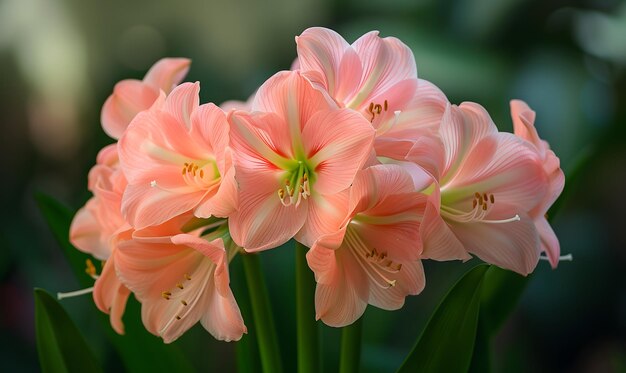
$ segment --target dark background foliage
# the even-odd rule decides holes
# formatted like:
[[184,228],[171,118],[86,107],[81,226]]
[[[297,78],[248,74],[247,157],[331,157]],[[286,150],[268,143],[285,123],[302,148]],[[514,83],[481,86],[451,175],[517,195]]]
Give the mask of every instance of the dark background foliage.
[[[567,187],[562,209],[553,222],[564,254],[573,253],[574,262],[563,262],[555,272],[541,261],[520,303],[495,340],[494,366],[497,371],[615,371],[626,368],[626,213],[626,3],[616,0],[576,1],[506,0],[332,1],[298,0],[232,1],[224,0],[171,2],[71,0],[0,0],[0,167],[2,171],[0,201],[0,354],[3,370],[38,371],[34,336],[32,287],[38,286],[53,292],[73,290],[80,287],[38,211],[33,196],[35,192],[46,192],[76,209],[87,200],[86,175],[99,148],[111,142],[99,127],[99,109],[117,80],[142,77],[152,63],[163,56],[185,56],[194,60],[187,80],[200,82],[203,102],[247,98],[260,83],[277,71],[288,68],[296,55],[294,37],[310,26],[330,26],[350,41],[375,28],[384,36],[396,36],[413,48],[420,77],[439,85],[452,102],[477,101],[487,108],[502,131],[512,129],[507,103],[513,98],[525,99],[537,112],[537,128],[560,157],[567,176],[578,175]],[[443,294],[475,261],[466,264],[426,262],[427,288],[420,296],[408,298],[404,309],[392,313],[369,307],[365,316],[362,366],[366,372],[393,371],[399,365]],[[285,247],[263,254],[263,265],[273,274],[267,278],[284,355],[295,356],[294,276],[292,247]],[[176,342],[198,368],[234,369],[234,344],[216,342],[199,326]],[[89,296],[62,301],[106,369],[119,368],[119,361],[104,337]],[[323,327],[324,365],[332,371],[338,355],[338,330]],[[234,261],[233,286],[243,285],[236,269],[241,263]],[[287,361],[287,370],[295,369],[294,359]]]

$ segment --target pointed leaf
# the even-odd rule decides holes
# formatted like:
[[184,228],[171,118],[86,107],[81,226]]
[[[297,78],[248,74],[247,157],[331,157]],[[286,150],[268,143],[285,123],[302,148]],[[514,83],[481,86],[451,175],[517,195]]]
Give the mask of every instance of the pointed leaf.
[[470,366],[477,329],[483,280],[489,266],[485,265],[479,265],[468,272],[453,287],[438,306],[412,350],[398,371],[399,372],[466,372]]
[[35,301],[35,319],[37,342],[37,346],[42,372],[101,372],[102,370],[84,339],[63,308],[54,298],[42,289],[35,289],[34,293]]

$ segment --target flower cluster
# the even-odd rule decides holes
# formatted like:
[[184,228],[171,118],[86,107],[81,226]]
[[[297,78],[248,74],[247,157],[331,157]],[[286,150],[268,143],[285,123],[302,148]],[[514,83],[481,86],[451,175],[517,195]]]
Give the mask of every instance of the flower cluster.
[[237,254],[276,248],[293,238],[309,248],[306,258],[317,282],[315,297],[316,317],[331,326],[346,326],[360,317],[368,304],[388,310],[402,308],[406,296],[420,293],[426,284],[421,260],[468,260],[474,255],[486,262],[523,274],[531,273],[543,254],[555,268],[559,260],[559,243],[544,216],[563,189],[564,179],[558,159],[534,129],[535,113],[522,101],[510,102],[515,134],[499,132],[486,110],[475,102],[452,105],[434,84],[418,78],[412,51],[399,40],[369,32],[350,45],[332,29],[310,28],[296,38],[298,56],[291,71],[281,71],[264,82],[248,102],[229,102],[220,106],[199,103],[199,83],[181,83],[191,63],[187,59],[163,59],[154,65],[143,80],[126,80],[118,83],[102,109],[102,128],[118,142],[102,149],[88,177],[92,198],[75,216],[70,233],[71,243],[105,263],[99,276],[91,264],[88,271],[95,279],[93,297],[99,309],[109,314],[113,329],[123,334],[122,314],[131,291],[141,303],[144,327],[169,343],[199,321],[217,340],[237,340],[247,331],[229,284],[228,262]]

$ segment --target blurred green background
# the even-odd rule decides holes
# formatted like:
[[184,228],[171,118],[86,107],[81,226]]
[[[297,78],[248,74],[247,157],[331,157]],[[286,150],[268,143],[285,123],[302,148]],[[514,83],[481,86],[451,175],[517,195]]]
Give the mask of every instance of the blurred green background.
[[[579,170],[567,187],[562,209],[553,222],[564,254],[573,254],[574,262],[563,262],[555,271],[541,261],[520,303],[496,339],[494,358],[495,371],[538,371],[611,372],[626,368],[626,3],[615,0],[564,1],[522,0],[402,0],[328,1],[300,0],[230,1],[226,0],[192,1],[0,0],[0,169],[2,173],[0,237],[0,358],[2,371],[39,371],[34,336],[32,287],[43,287],[51,292],[75,290],[79,286],[32,199],[36,191],[51,195],[77,210],[88,198],[86,175],[99,149],[110,142],[99,126],[100,107],[119,79],[141,78],[154,61],[165,56],[186,56],[193,61],[187,81],[200,81],[202,102],[247,98],[257,86],[278,70],[288,69],[296,54],[294,37],[310,26],[332,27],[350,42],[371,29],[400,38],[414,50],[420,77],[436,83],[454,103],[477,101],[487,108],[502,131],[512,129],[507,103],[513,98],[525,99],[536,112],[539,134],[550,142],[568,176]],[[394,372],[408,352],[432,311],[450,286],[476,262],[466,264],[426,262],[427,287],[421,295],[409,298],[404,309],[392,313],[369,307],[365,315],[362,369],[368,372]],[[295,370],[294,253],[289,246],[262,255],[269,285],[287,371]],[[174,343],[189,355],[198,370],[233,371],[235,345],[215,341],[199,326]],[[104,336],[89,296],[62,301],[107,370],[119,368],[121,363]],[[340,331],[323,327],[324,367],[334,372],[338,355]],[[233,264],[233,287],[242,285],[238,258]]]

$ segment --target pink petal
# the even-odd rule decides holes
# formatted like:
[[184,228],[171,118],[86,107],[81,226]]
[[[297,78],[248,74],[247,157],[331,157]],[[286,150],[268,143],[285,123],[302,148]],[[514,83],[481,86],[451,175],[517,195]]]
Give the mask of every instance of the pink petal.
[[354,42],[352,46],[360,58],[363,68],[363,76],[361,85],[356,96],[351,99],[350,107],[355,107],[371,101],[375,94],[386,91],[398,82],[408,79],[417,79],[417,74],[414,57],[412,51],[407,46],[397,39],[392,37],[382,38],[378,37],[378,31],[373,31],[364,35]]
[[180,122],[184,124],[188,130],[191,126],[191,115],[199,107],[199,96],[200,86],[198,82],[194,83],[184,83],[176,87],[167,97],[162,110],[166,111]]
[[[317,90],[303,77],[298,72],[288,71],[284,71],[276,74],[265,82],[258,90],[252,106],[253,111],[271,112],[275,113],[286,122],[288,130],[287,135],[292,142],[297,143],[303,128],[311,116],[318,111],[331,108],[331,105],[321,92]],[[264,126],[264,129],[268,130],[268,126]]]
[[404,263],[397,279],[394,287],[384,288],[376,286],[370,286],[369,293],[368,303],[385,310],[395,310],[399,309],[403,306],[407,295],[417,295],[424,289],[426,281],[423,268],[420,261]]
[[337,266],[335,270],[337,271],[336,275],[332,277],[333,282],[327,283],[318,283],[316,289],[315,297],[316,319],[320,319],[328,325],[335,327],[342,327],[351,324],[359,318],[364,312],[367,305],[367,292],[369,287],[367,279],[349,250],[342,249],[334,251],[330,250],[335,254]]
[[110,136],[115,139],[120,138],[133,118],[140,112],[149,108],[158,97],[159,92],[137,80],[124,80],[116,84],[113,94],[106,99],[101,112],[101,121],[104,131]]
[[224,154],[229,142],[229,125],[224,112],[214,104],[210,103],[202,105],[192,113],[191,120],[191,126],[190,137],[195,138],[203,139],[206,146],[206,152],[214,154],[217,161],[219,171],[222,175],[226,172]]
[[539,217],[535,219],[535,226],[538,232],[541,244],[541,251],[546,253],[552,268],[557,268],[560,257],[560,245],[557,237],[552,228],[548,222],[544,217]]
[[514,134],[532,143],[538,150],[542,150],[542,144],[534,125],[536,113],[523,101],[519,100],[511,100],[510,104],[511,114],[513,120]]
[[91,198],[84,207],[78,210],[72,221],[70,228],[69,237],[70,242],[78,249],[82,251],[94,255],[97,259],[106,260],[111,255],[111,248],[107,241],[102,241],[101,225],[94,215],[94,211],[98,208],[95,198]]
[[308,215],[304,225],[294,238],[309,248],[317,241],[322,246],[335,249],[339,247],[343,239],[343,234],[334,234],[340,230],[346,224],[349,212],[349,189],[338,193],[324,196],[316,194],[309,199],[308,208]]
[[436,137],[426,136],[422,136],[415,142],[410,150],[406,155],[405,159],[414,163],[417,165],[430,175],[435,180],[439,180],[444,167],[444,148],[440,139]]
[[464,245],[468,251],[476,255],[486,262],[526,275],[533,271],[539,259],[539,237],[532,218],[514,208],[500,205],[498,214],[490,213],[487,218],[493,220],[508,218],[518,214],[521,220],[508,223],[498,224],[491,224],[478,222],[469,224],[461,224],[454,222],[448,222],[455,234]]
[[297,208],[295,205],[283,206],[276,192],[280,186],[277,181],[272,193],[257,193],[248,189],[243,189],[239,196],[239,210],[231,215],[229,222],[230,233],[235,243],[250,252],[259,251],[276,247],[281,245],[293,237],[303,225],[307,216],[308,200],[303,200]]
[[97,307],[103,312],[110,314],[110,323],[114,330],[119,334],[124,334],[124,326],[122,318],[130,291],[127,287],[123,285],[117,276],[115,271],[114,256],[112,256],[105,264],[99,278],[95,282],[93,294],[94,301]]
[[236,162],[237,166],[253,169],[278,168],[287,168],[286,164],[289,164],[289,160],[293,155],[289,133],[286,122],[277,115],[273,113],[251,115],[244,112],[236,112],[228,115],[228,120],[231,125],[230,132],[230,145],[236,155]]
[[[344,54],[350,46],[341,36],[332,30],[319,27],[314,27],[306,30],[299,36],[296,39],[298,55],[299,69],[306,72],[309,71],[321,72],[314,77],[307,75],[307,78],[327,89],[331,94],[336,93],[337,84],[340,80],[339,74]],[[344,71],[349,66],[354,64],[344,61]]]
[[156,186],[152,186],[148,183],[128,185],[123,197],[122,212],[130,224],[136,229],[141,229],[149,226],[158,225],[195,208],[202,199],[206,196],[207,192],[203,190],[183,190],[179,192],[175,189],[178,185],[172,185],[166,182],[159,182]]
[[234,167],[230,167],[226,174],[222,176],[219,188],[215,194],[210,198],[206,199],[197,206],[195,210],[195,214],[197,217],[206,218],[213,216],[220,217],[228,217],[238,208],[238,187],[235,178],[235,171]]
[[426,196],[414,191],[412,178],[401,167],[394,165],[381,165],[370,167],[358,175],[353,185],[351,197],[351,205],[354,210],[356,224],[350,224],[353,229],[369,249],[375,249],[379,252],[384,252],[391,259],[397,261],[414,261],[418,259],[422,251],[422,246],[419,234],[420,224],[423,218],[426,201]]
[[[445,188],[462,188],[467,191],[463,200],[453,202],[448,200],[447,204],[462,204],[467,207],[471,205],[471,201],[474,192],[493,194],[497,205],[501,202],[518,205],[523,211],[530,211],[541,202],[546,194],[547,179],[536,154],[528,145],[513,135],[506,133],[500,133],[483,138],[467,157],[454,177]],[[445,193],[441,194],[445,198]]]
[[187,75],[191,62],[189,59],[183,58],[163,58],[154,64],[147,73],[143,80],[143,82],[157,90],[162,90],[167,94],[172,90],[174,86],[181,82],[183,78]]
[[450,171],[456,169],[478,142],[488,135],[498,133],[497,129],[486,110],[477,104],[471,103],[463,103],[460,107],[448,106],[443,116],[440,129],[440,135],[445,148],[445,166],[442,175],[446,175]]
[[311,164],[315,166],[317,177],[312,189],[316,192],[323,194],[329,194],[336,193],[348,187],[352,182],[357,171],[362,167],[370,152],[374,137],[374,131],[369,122],[356,112],[347,109],[319,111],[307,122],[302,135],[305,152],[310,160]]
[[471,259],[464,246],[449,227],[440,216],[439,207],[439,194],[437,189],[428,201],[424,215],[424,219],[420,227],[420,233],[423,243],[423,251],[421,257],[424,259],[432,259],[441,261],[456,260],[461,260],[465,261]]

